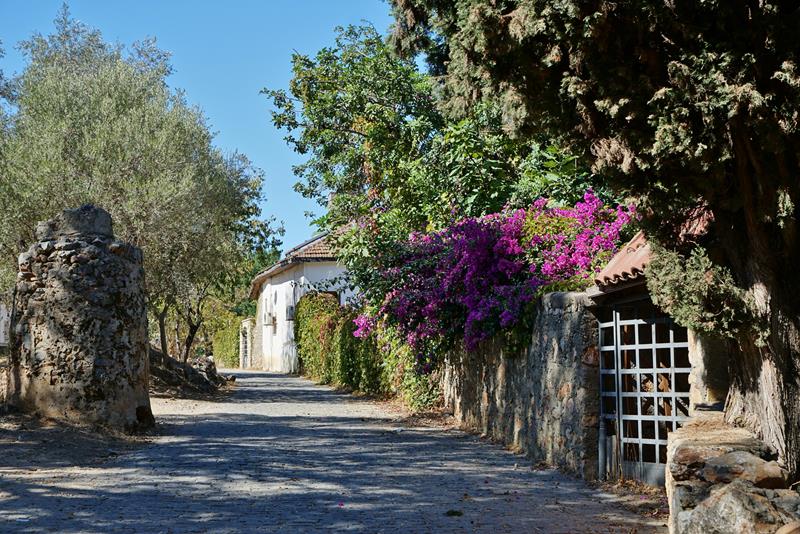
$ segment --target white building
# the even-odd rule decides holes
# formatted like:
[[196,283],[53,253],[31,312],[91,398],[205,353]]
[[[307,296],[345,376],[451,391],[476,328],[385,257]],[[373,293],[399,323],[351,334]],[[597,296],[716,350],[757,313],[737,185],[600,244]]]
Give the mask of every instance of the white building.
[[303,295],[312,290],[336,292],[342,304],[350,295],[344,276],[346,270],[338,263],[325,233],[315,237],[288,251],[283,259],[258,274],[252,282],[250,297],[257,301],[256,318],[243,321],[241,329],[240,348],[240,367],[283,373],[294,373],[298,371],[298,362],[294,338],[294,312],[296,304]]

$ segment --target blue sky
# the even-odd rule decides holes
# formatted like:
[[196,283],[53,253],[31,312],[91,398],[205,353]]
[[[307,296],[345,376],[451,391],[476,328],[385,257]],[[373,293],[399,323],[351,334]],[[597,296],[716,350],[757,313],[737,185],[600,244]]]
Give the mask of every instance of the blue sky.
[[[107,41],[129,44],[147,37],[156,37],[159,47],[171,53],[175,72],[170,79],[171,86],[185,90],[190,102],[202,108],[217,135],[216,144],[225,151],[240,150],[266,173],[264,215],[273,215],[285,223],[284,250],[310,237],[313,231],[303,212],[320,208],[293,191],[292,187],[296,180],[290,168],[301,160],[283,141],[283,134],[270,125],[268,100],[258,93],[262,87],[287,88],[291,73],[290,60],[293,51],[310,54],[333,43],[335,26],[370,21],[379,31],[386,32],[391,24],[390,7],[381,0],[231,0],[223,1],[191,0],[109,2],[98,0],[70,0],[69,5],[73,17],[101,31]],[[0,36],[6,55],[0,61],[0,67],[8,76],[24,68],[24,59],[15,48],[16,43],[36,32],[46,34],[52,31],[54,19],[61,5],[61,0],[16,1],[0,0]]]

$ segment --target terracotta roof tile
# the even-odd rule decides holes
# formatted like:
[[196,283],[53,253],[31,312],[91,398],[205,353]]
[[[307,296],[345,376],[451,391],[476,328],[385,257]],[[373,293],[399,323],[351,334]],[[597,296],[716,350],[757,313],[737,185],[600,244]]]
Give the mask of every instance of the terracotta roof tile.
[[336,255],[334,249],[331,244],[327,233],[312,239],[288,251],[285,256],[284,260],[301,260],[305,259],[328,260],[336,260]]
[[634,281],[644,276],[644,271],[651,258],[651,251],[643,232],[639,231],[626,245],[621,248],[595,278],[596,285],[602,290],[606,290],[618,284]]
[[315,237],[287,251],[283,258],[266,269],[262,270],[253,280],[251,284],[250,294],[250,298],[256,298],[259,291],[262,285],[266,279],[283,271],[295,264],[306,262],[325,261],[336,261],[336,254],[332,244],[329,239],[329,234],[326,232]]
[[[651,259],[651,249],[643,232],[639,231],[629,242],[620,249],[604,268],[595,278],[595,283],[601,291],[608,291],[623,284],[644,279],[644,272]],[[685,222],[681,225],[677,242],[682,243],[690,242],[705,234],[714,220],[713,214],[704,206],[699,206],[691,211]]]

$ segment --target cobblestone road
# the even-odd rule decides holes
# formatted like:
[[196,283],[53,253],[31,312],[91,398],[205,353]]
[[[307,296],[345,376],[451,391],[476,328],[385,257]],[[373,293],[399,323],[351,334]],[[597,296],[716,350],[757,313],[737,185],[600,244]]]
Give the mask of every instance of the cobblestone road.
[[154,410],[161,425],[160,435],[155,441],[91,466],[31,466],[11,471],[0,457],[0,532],[116,532],[149,533],[329,532],[412,533],[489,532],[494,533],[651,532],[637,516],[621,510],[608,497],[591,491],[578,481],[553,471],[531,471],[525,459],[475,437],[457,431],[402,427],[382,405],[345,396],[300,378],[254,373],[239,373],[235,391],[223,401],[154,400]]

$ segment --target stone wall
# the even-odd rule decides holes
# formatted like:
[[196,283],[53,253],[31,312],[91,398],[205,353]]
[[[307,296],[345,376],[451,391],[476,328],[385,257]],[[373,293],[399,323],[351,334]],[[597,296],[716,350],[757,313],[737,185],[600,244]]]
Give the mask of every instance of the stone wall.
[[447,357],[442,382],[445,403],[463,427],[480,432],[527,455],[535,462],[545,462],[590,479],[596,478],[598,470],[597,455],[599,407],[599,383],[596,321],[587,309],[588,299],[584,293],[554,293],[545,296],[538,302],[530,346],[521,354],[506,354],[499,342],[488,343],[473,353],[458,352]]
[[148,340],[141,250],[114,239],[110,215],[99,208],[85,206],[78,209],[65,211],[51,221],[40,223],[36,230],[37,243],[19,257],[19,268],[12,325],[13,336],[8,381],[9,404],[23,410],[54,418],[82,424],[97,424],[128,429],[147,427],[154,423],[148,395]]
[[774,455],[767,446],[748,431],[726,425],[721,412],[698,412],[689,422],[669,435],[666,487],[670,508],[669,526],[671,534],[701,534],[800,533],[800,493],[790,488],[787,473],[774,459]]
[[251,332],[251,345],[252,349],[249,368],[254,369],[264,369],[264,329],[265,329],[263,316],[262,299],[258,298],[256,314]]

